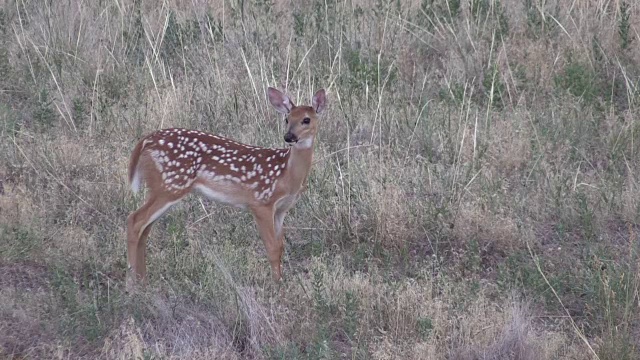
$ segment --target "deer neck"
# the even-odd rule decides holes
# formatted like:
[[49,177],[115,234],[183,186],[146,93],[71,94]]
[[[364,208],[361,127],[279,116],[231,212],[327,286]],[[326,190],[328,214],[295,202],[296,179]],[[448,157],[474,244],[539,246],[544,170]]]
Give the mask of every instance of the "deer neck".
[[287,165],[290,170],[289,174],[292,193],[297,193],[303,185],[309,173],[311,167],[313,154],[314,138],[308,138],[294,145],[291,150]]

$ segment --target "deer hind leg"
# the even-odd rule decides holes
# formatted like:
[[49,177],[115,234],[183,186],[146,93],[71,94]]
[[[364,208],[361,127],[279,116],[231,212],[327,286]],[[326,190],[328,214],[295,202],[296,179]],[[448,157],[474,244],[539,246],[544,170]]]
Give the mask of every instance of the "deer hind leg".
[[276,281],[280,280],[282,276],[281,261],[284,245],[281,237],[276,234],[274,219],[274,212],[272,208],[259,208],[253,209],[253,213],[259,233],[264,243],[269,261],[271,266],[273,279]]
[[151,196],[141,208],[129,215],[127,223],[128,251],[128,257],[129,267],[135,280],[145,280],[146,272],[145,260],[146,246],[146,240],[150,231],[152,224],[169,209],[169,207],[180,199],[169,199],[161,197],[155,197]]
[[154,201],[154,198],[149,198],[145,204],[137,210],[130,214],[127,219],[127,246],[128,268],[129,272],[136,274],[138,273],[137,260],[138,245],[141,237],[140,235],[139,220],[142,214],[144,214]]
[[138,271],[136,275],[138,277],[144,282],[146,279],[146,241],[152,227],[153,223],[149,223],[144,229],[141,234],[137,245],[136,256],[136,263],[138,266]]

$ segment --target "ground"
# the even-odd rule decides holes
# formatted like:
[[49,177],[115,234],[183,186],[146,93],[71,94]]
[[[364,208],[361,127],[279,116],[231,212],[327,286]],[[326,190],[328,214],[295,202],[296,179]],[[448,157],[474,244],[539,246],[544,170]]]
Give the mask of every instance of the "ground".
[[[405,359],[640,359],[638,239],[640,212],[638,110],[640,79],[640,6],[632,1],[491,0],[355,1],[141,1],[46,2],[5,0],[0,7],[0,321],[0,357],[7,358]],[[127,181],[127,163],[135,142],[159,128],[184,127],[211,132],[253,145],[284,148],[285,121],[269,105],[266,95],[268,85],[287,91],[297,104],[309,103],[316,89],[326,88],[329,105],[322,116],[307,190],[285,219],[286,243],[283,283],[275,283],[250,213],[191,195],[155,223],[147,247],[148,285],[134,292],[126,292],[126,217],[144,202],[144,191],[134,195]]]

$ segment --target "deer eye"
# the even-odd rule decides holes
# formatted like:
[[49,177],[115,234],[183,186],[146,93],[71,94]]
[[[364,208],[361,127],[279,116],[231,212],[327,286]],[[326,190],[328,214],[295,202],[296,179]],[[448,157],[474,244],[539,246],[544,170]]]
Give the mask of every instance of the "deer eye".
[[288,122],[289,122],[287,117],[285,117],[285,123],[288,124]]
[[302,123],[305,124],[309,124],[311,120],[310,119],[309,117],[306,117],[304,118]]

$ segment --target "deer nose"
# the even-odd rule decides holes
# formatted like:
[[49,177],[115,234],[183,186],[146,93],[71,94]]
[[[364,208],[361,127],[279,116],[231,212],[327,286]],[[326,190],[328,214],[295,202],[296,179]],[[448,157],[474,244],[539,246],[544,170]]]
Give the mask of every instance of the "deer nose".
[[293,134],[291,132],[287,132],[284,137],[285,142],[289,143],[298,141],[297,140],[297,137]]

